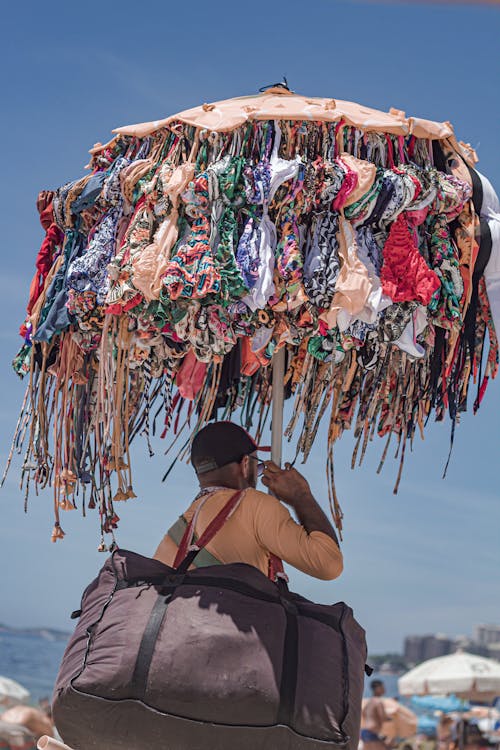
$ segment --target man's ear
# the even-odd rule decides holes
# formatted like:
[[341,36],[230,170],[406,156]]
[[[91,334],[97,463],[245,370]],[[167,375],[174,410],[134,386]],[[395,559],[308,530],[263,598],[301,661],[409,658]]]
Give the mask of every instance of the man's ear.
[[249,471],[249,466],[250,460],[248,455],[245,455],[242,460],[240,464],[243,475],[246,479],[248,479]]

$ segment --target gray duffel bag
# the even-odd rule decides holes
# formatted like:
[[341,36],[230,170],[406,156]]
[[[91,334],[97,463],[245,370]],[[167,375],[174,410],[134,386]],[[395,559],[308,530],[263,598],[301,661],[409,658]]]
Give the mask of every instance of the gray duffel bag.
[[56,683],[53,702],[53,716],[63,740],[75,750],[315,750],[331,746],[357,750],[366,656],[365,634],[347,604],[319,605],[289,591],[282,578],[275,583],[252,566],[240,563],[188,569],[197,553],[191,552],[177,570],[133,552],[118,549],[108,558],[96,579],[84,591],[78,624],[65,652]]

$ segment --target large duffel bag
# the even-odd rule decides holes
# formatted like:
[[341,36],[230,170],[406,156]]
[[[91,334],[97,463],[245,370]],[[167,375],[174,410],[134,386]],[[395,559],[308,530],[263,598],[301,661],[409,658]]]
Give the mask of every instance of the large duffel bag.
[[53,715],[62,739],[75,750],[157,750],[312,750],[329,746],[357,749],[366,655],[365,634],[346,604],[320,605],[290,592],[282,581],[276,584],[251,565],[239,563],[186,570],[195,553],[176,569],[130,551],[116,550],[84,593],[79,622],[63,657],[54,693]]

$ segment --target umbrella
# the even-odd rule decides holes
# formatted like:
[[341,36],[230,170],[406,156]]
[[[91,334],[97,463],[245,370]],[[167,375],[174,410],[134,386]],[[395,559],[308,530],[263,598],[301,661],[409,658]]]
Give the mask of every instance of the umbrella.
[[460,651],[453,654],[428,660],[408,672],[398,680],[398,690],[403,695],[441,695],[453,693],[457,697],[467,700],[486,703],[493,701],[496,696],[500,694],[500,663],[494,660]]
[[[210,419],[235,416],[260,439],[272,413],[273,458],[280,462],[282,437],[295,441],[296,456],[308,460],[321,420],[329,418],[327,463],[330,503],[336,525],[341,530],[342,514],[335,490],[333,452],[336,440],[352,428],[356,437],[352,464],[361,463],[375,432],[385,439],[381,466],[392,438],[397,444],[397,491],[408,446],[433,412],[440,421],[448,412],[453,430],[458,413],[465,409],[471,377],[477,378],[476,411],[497,368],[498,350],[494,323],[500,324],[500,216],[493,187],[475,168],[477,158],[472,147],[458,141],[449,122],[435,122],[394,109],[386,112],[346,101],[297,95],[281,83],[257,95],[207,103],[164,119],[118,128],[111,142],[93,147],[87,175],[40,194],[37,205],[45,235],[37,260],[22,333],[24,343],[14,362],[16,373],[30,377],[11,452],[24,452],[22,478],[26,499],[31,488],[53,487],[55,512],[54,541],[64,536],[59,512],[76,508],[85,490],[85,507],[98,509],[103,537],[118,527],[117,503],[134,497],[129,443],[140,434],[153,455],[155,434],[169,440],[165,480],[176,458],[188,457],[192,435]],[[292,419],[283,426],[284,397],[293,398]]]
[[[383,696],[382,700],[384,705],[385,713],[389,716],[391,720],[383,724],[381,734],[385,737],[390,740],[397,738],[408,738],[415,734],[417,730],[417,717],[415,713],[395,699]],[[363,706],[364,704],[371,699],[363,699]]]
[[420,734],[426,735],[428,737],[436,737],[438,723],[438,719],[424,714],[424,715],[418,717],[417,732]]
[[10,705],[13,703],[21,703],[26,701],[29,697],[29,692],[21,685],[17,682],[7,677],[0,676],[0,705]]
[[413,695],[411,698],[411,705],[418,709],[429,711],[438,711],[444,713],[466,711],[470,708],[469,704],[452,693],[451,695]]

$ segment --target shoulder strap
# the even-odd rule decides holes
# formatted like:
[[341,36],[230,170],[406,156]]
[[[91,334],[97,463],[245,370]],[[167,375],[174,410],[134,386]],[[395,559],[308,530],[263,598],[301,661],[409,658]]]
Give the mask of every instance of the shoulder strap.
[[[178,572],[186,572],[199,553],[215,536],[238,506],[246,490],[241,490],[234,493],[223,507],[210,523],[195,544],[192,544],[199,507],[186,528],[179,545],[178,550],[173,566]],[[284,571],[282,559],[270,552],[268,568],[268,578],[275,583],[286,589],[288,581],[288,577]],[[204,498],[204,502],[215,493],[212,492]]]
[[[245,490],[241,490],[234,493],[223,507],[210,523],[194,545],[191,543],[194,535],[194,528],[197,516],[196,512],[187,527],[180,544],[178,550],[173,567],[179,572],[185,572],[195,559],[199,551],[205,547],[213,538],[222,527],[226,521],[238,505],[244,494]],[[209,494],[206,499],[211,496]]]
[[[173,540],[177,547],[180,545],[187,528],[188,523],[182,514],[168,531],[167,534]],[[205,548],[199,552],[193,565],[196,567],[204,567],[223,564],[219,560]],[[196,534],[193,541],[196,542]]]
[[282,559],[272,553],[269,553],[268,578],[275,583],[285,585],[288,583],[288,577],[284,570]]

